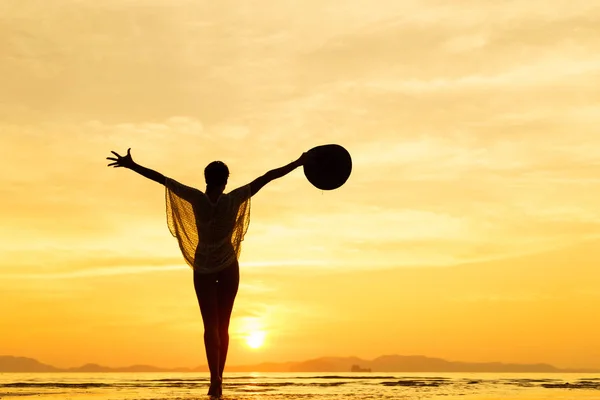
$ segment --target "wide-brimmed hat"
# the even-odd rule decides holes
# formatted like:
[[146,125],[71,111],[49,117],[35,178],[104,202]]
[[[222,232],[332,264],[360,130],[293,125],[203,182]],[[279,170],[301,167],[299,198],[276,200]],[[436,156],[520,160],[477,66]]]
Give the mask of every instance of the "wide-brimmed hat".
[[309,156],[303,167],[305,176],[312,185],[322,190],[332,190],[338,188],[344,184],[350,176],[352,168],[352,160],[348,151],[340,145],[336,144],[327,144],[312,148],[308,152]]

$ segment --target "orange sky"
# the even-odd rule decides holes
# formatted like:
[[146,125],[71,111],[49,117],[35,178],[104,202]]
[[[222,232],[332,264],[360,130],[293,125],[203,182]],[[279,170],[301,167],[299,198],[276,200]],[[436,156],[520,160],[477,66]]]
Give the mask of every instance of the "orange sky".
[[[273,2],[261,9],[240,1],[84,0],[0,2],[0,294],[0,353],[33,357],[61,367],[93,362],[115,366],[145,363],[172,367],[205,364],[201,322],[188,268],[167,228],[163,188],[128,171],[105,168],[109,151],[131,148],[135,160],[182,182],[203,188],[203,167],[215,158],[225,161],[231,168],[230,190],[322,143],[341,143],[353,154],[354,172],[345,187],[324,193],[310,186],[299,170],[265,188],[253,199],[251,221],[241,255],[242,282],[232,322],[231,364],[296,360],[327,355],[374,357],[384,354],[420,354],[464,361],[545,362],[562,367],[600,367],[600,325],[594,317],[600,306],[600,162],[600,9],[587,0],[476,2],[428,1],[320,1]],[[262,348],[249,349],[243,337],[258,330],[266,334]]]

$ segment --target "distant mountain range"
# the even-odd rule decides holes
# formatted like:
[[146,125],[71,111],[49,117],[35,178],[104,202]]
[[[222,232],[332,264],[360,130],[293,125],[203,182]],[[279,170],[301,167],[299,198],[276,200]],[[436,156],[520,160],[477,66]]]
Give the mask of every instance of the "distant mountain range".
[[[591,373],[600,371],[589,369],[560,369],[548,364],[509,364],[497,362],[481,363],[456,362],[423,356],[411,356],[387,355],[370,360],[366,360],[355,357],[324,357],[301,362],[265,363],[227,367],[228,372],[350,372],[352,368],[364,370],[369,369],[373,372],[537,372],[541,373],[568,372]],[[205,372],[209,370],[205,365],[193,368],[164,368],[147,365],[134,365],[126,367],[113,368],[96,364],[86,364],[79,367],[63,369],[48,365],[31,358],[8,356],[0,356],[0,372],[88,372],[92,373],[109,372]]]

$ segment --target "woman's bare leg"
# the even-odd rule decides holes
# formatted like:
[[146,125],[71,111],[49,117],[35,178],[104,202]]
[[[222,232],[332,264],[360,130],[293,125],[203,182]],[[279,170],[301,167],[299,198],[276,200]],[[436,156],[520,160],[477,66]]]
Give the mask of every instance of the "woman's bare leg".
[[227,268],[219,273],[217,294],[218,302],[218,316],[220,349],[219,356],[219,376],[222,381],[223,373],[228,353],[229,339],[229,331],[230,318],[239,286],[239,266],[236,261],[235,264]]
[[220,346],[218,313],[217,280],[216,274],[204,274],[194,273],[194,285],[201,312],[204,325],[204,340],[207,360],[211,376],[211,384],[207,395],[216,396],[220,395],[220,384],[221,386],[219,361],[220,357]]
[[204,339],[207,358],[211,375],[211,383],[208,394],[212,396],[221,396],[221,386],[223,372],[228,352],[229,338],[228,330],[233,306],[239,285],[239,266],[236,260],[235,264],[215,274],[194,274],[194,285],[204,324]]

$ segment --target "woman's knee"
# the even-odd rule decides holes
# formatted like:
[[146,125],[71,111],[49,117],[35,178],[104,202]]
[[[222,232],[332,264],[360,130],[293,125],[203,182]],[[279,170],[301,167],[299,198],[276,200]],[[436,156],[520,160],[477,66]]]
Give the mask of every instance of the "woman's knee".
[[220,341],[220,332],[218,328],[216,327],[212,327],[208,328],[205,328],[204,333],[204,340],[212,343],[218,345]]
[[219,327],[219,337],[222,338],[228,339],[229,337],[229,324],[221,324]]

